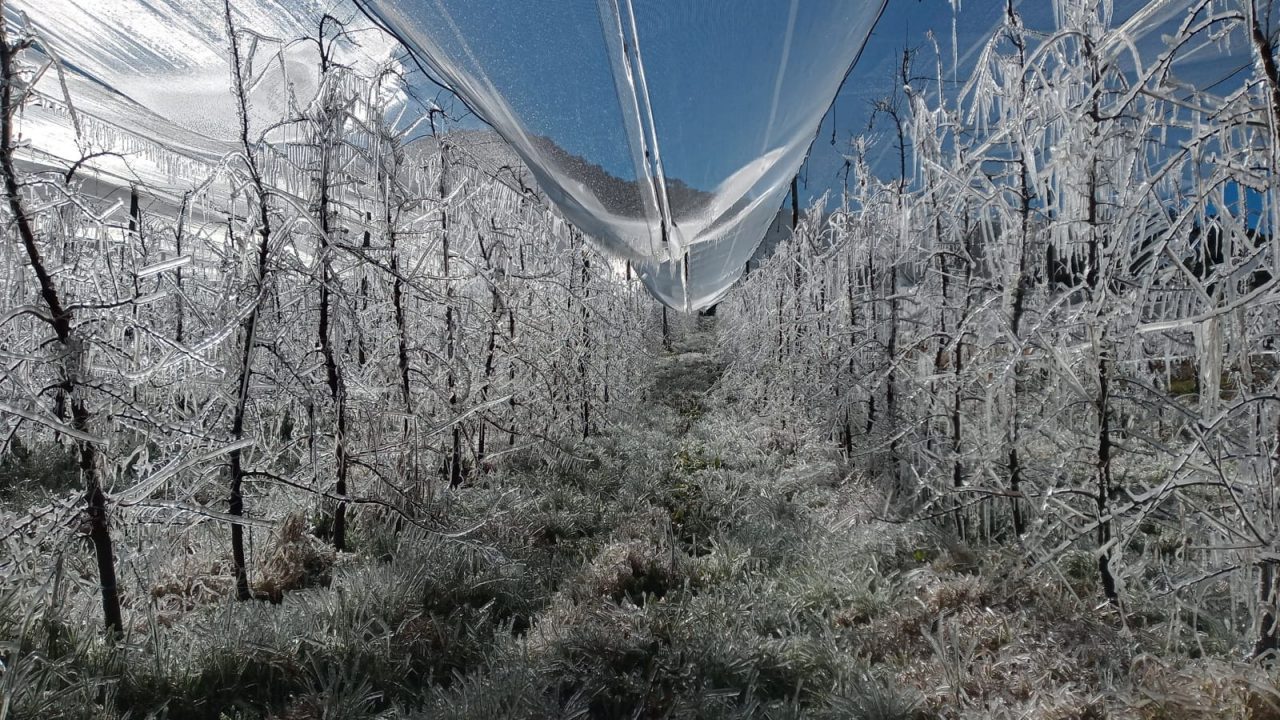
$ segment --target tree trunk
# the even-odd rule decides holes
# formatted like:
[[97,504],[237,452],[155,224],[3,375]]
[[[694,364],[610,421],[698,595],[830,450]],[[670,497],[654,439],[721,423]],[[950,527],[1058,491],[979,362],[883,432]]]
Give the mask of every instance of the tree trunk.
[[[330,165],[337,110],[332,101],[330,88],[326,87],[322,89],[324,100],[320,108],[318,145],[320,165],[318,178],[319,252],[320,272],[318,334],[317,340],[324,363],[326,384],[334,413],[335,493],[341,498],[346,497],[349,462],[347,455],[345,385],[335,349],[335,331],[333,319],[332,288],[340,281],[333,270],[332,222],[330,206]],[[346,550],[346,501],[339,499],[334,510],[332,533],[332,543],[337,551]],[[330,81],[324,66],[321,81],[326,84]]]
[[[230,0],[225,0],[224,9],[231,53],[234,96],[238,104],[239,139],[257,205],[258,215],[256,228],[259,239],[254,273],[249,286],[252,308],[240,324],[241,342],[237,399],[233,410],[232,439],[237,443],[244,439],[257,326],[268,280],[268,265],[270,253],[271,227],[268,197],[249,134],[248,92],[243,75],[243,65],[233,20]],[[236,582],[236,595],[239,600],[251,599],[248,580],[243,525],[233,521],[231,525],[233,566]],[[243,483],[247,475],[242,448],[237,448],[230,453],[229,514],[238,517],[243,515]]]
[[[49,313],[48,321],[64,351],[57,397],[69,400],[73,428],[86,436],[91,430],[90,415],[84,401],[81,374],[85,369],[85,346],[76,334],[71,309],[63,305],[61,296],[41,257],[34,228],[21,196],[13,155],[14,74],[13,65],[16,48],[9,43],[4,1],[0,0],[0,133],[0,165],[9,209],[31,268],[37,279],[41,296]],[[77,444],[90,537],[95,553],[105,628],[110,635],[119,635],[123,628],[116,573],[113,544],[107,512],[107,500],[100,482],[97,451],[93,443],[79,438]]]

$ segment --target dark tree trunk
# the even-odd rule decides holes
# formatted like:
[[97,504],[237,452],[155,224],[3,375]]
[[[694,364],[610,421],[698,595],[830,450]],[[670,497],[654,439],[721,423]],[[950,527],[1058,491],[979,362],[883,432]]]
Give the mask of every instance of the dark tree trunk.
[[[63,304],[61,295],[45,265],[38,246],[35,230],[22,199],[13,157],[14,71],[14,54],[18,49],[10,44],[4,2],[0,0],[0,135],[0,164],[9,210],[30,266],[37,279],[41,296],[48,310],[48,322],[64,351],[57,397],[69,401],[72,427],[86,436],[91,430],[90,415],[81,394],[85,347],[75,332],[71,309]],[[123,627],[117,582],[113,544],[107,512],[107,499],[100,483],[97,450],[91,442],[78,438],[77,443],[80,470],[85,487],[84,496],[90,536],[94,549],[99,578],[104,624],[108,634],[119,635]]]
[[585,244],[579,236],[579,250],[581,256],[580,321],[580,336],[581,346],[579,350],[578,367],[579,381],[582,394],[581,409],[583,439],[587,439],[591,433],[591,407],[592,391],[589,379],[589,365],[591,346],[589,314],[588,310],[590,267],[586,253]]
[[[457,420],[460,399],[457,390],[457,380],[454,367],[457,353],[457,332],[453,302],[455,292],[451,276],[451,258],[448,209],[442,206],[440,214],[442,237],[442,261],[444,281],[446,286],[444,307],[446,342],[446,359],[449,364],[446,377],[446,386],[449,392],[449,406],[453,423],[451,431],[451,445],[442,469],[444,478],[451,487],[459,487],[464,480],[461,424]],[[447,148],[442,148],[442,167],[439,185],[439,195],[442,200],[448,196],[447,178],[449,161]]]
[[1111,550],[1108,546],[1112,539],[1112,522],[1107,518],[1112,487],[1111,463],[1112,451],[1109,405],[1110,387],[1110,373],[1109,350],[1104,341],[1099,353],[1098,370],[1100,387],[1097,402],[1098,427],[1097,480],[1096,504],[1099,521],[1098,534],[1099,549],[1098,567],[1104,595],[1110,604],[1118,605],[1119,599],[1116,581],[1110,565]]
[[[249,110],[240,49],[233,22],[230,0],[226,0],[224,8],[231,55],[234,89],[240,118],[239,139],[257,203],[257,225],[258,243],[255,270],[249,287],[253,306],[241,323],[241,342],[237,398],[232,417],[232,439],[237,442],[244,439],[257,328],[268,280],[268,265],[270,253],[271,227],[268,196],[257,161],[254,147],[249,138]],[[233,521],[231,525],[233,565],[236,582],[236,594],[239,601],[252,598],[248,581],[243,525]],[[244,464],[243,449],[237,448],[230,453],[229,514],[236,517],[243,516],[243,483],[248,474]]]
[[798,182],[798,175],[792,178],[791,187],[792,215],[791,224],[793,233],[798,226],[799,217]]
[[[319,145],[320,159],[318,197],[320,260],[320,276],[317,341],[323,358],[326,384],[335,417],[334,451],[335,455],[335,494],[342,498],[346,497],[349,465],[347,454],[345,384],[335,348],[335,334],[332,297],[332,289],[338,282],[332,263],[333,247],[331,243],[332,233],[330,167],[336,108],[326,101],[321,108]],[[332,543],[337,551],[346,550],[346,501],[339,499],[334,510],[332,533]],[[322,68],[322,83],[327,81]],[[326,99],[331,91],[325,87]]]

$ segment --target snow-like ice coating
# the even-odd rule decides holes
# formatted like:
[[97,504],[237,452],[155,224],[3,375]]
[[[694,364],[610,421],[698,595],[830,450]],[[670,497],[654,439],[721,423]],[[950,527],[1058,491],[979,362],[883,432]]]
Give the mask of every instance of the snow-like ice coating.
[[737,279],[765,233],[811,145],[823,117],[883,9],[885,0],[832,0],[828,2],[711,0],[683,3],[660,0],[565,0],[555,3],[519,3],[508,0],[362,0],[368,11],[515,148],[558,209],[604,248],[631,261],[652,294],[670,306],[691,310],[713,305]]

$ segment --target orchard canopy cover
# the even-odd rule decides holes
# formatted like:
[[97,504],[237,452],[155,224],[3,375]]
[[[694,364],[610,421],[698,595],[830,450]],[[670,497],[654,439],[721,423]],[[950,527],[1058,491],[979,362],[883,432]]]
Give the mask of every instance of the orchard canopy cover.
[[653,294],[667,305],[690,310],[710,306],[737,280],[775,216],[817,133],[820,123],[886,4],[878,0],[357,0],[361,11],[390,35],[355,28],[366,19],[346,0],[13,0],[4,7],[9,22],[31,26],[67,72],[42,78],[50,97],[73,96],[79,120],[59,108],[34,105],[23,110],[23,136],[40,140],[32,154],[76,159],[84,144],[128,152],[94,160],[98,176],[125,188],[138,181],[150,188],[173,188],[174,177],[199,177],[235,147],[238,112],[227,90],[227,21],[253,35],[259,54],[248,104],[254,128],[268,127],[293,102],[312,96],[317,85],[314,36],[321,16],[337,13],[358,38],[337,61],[370,72],[399,53],[393,35],[433,79],[448,86],[516,150],[553,204],[608,253],[628,259]]
[[506,0],[360,0],[368,13],[401,41],[434,76],[449,87],[514,147],[558,209],[606,250],[631,261],[649,290],[666,305],[691,310],[713,305],[739,277],[773,219],[818,130],[821,121],[884,8],[885,0],[559,0],[553,3]]

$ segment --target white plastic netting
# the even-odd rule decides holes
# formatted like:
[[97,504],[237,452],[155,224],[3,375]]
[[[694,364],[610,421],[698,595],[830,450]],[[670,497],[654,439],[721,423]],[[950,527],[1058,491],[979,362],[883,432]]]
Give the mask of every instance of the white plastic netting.
[[113,151],[93,161],[96,172],[117,184],[172,190],[174,198],[211,172],[235,145],[238,121],[227,85],[227,15],[253,41],[249,109],[255,134],[307,103],[316,88],[316,36],[324,13],[341,17],[350,39],[336,61],[372,74],[396,56],[395,43],[367,26],[370,18],[398,37],[435,80],[445,84],[514,148],[555,207],[603,249],[628,260],[654,296],[672,307],[690,310],[710,306],[737,280],[768,229],[840,86],[884,8],[885,0],[689,0],[562,0],[530,3],[511,0],[358,0],[366,19],[346,0],[42,0],[15,0],[5,11],[15,25],[31,24],[66,74],[47,73],[41,84],[48,98],[74,97],[74,111],[57,104],[28,108],[22,119],[24,137],[37,138],[38,152],[66,160],[97,150]]
[[516,149],[556,208],[606,250],[630,260],[653,295],[670,306],[691,310],[713,305],[739,277],[773,219],[818,130],[821,121],[884,7],[884,0],[833,0],[828,2],[712,0],[673,3],[668,0],[564,0],[550,4],[502,0],[362,0],[367,12],[405,44],[424,67],[449,87]]

